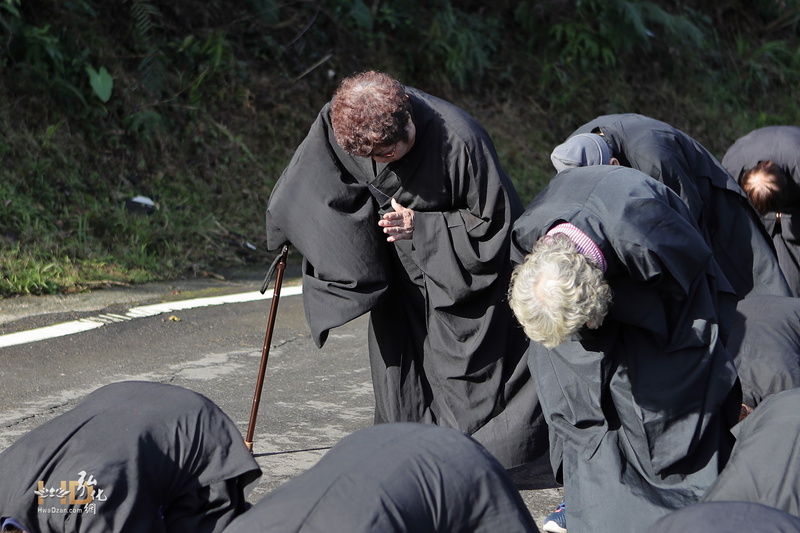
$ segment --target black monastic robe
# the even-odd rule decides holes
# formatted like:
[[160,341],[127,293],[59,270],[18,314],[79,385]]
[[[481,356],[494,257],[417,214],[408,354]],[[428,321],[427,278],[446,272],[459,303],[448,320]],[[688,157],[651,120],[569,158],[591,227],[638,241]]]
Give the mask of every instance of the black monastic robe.
[[639,170],[666,185],[680,196],[687,206],[714,253],[714,257],[739,298],[763,294],[789,296],[791,292],[780,268],[774,248],[757,214],[744,193],[728,172],[701,144],[685,133],[664,122],[644,116],[630,113],[600,116],[577,129],[575,133],[598,131],[608,140],[615,157],[620,158],[620,164]]
[[800,298],[775,296],[759,296],[745,299],[739,302],[734,323],[726,345],[733,356],[741,382],[743,395],[743,402],[751,408],[755,407],[767,397],[780,391],[800,387]]
[[777,211],[765,213],[761,218],[767,232],[771,238],[776,250],[780,266],[790,286],[793,296],[800,297],[800,126],[769,126],[755,130],[736,140],[723,157],[722,164],[737,181],[744,172],[754,167],[761,161],[770,160],[782,168],[789,178],[786,190],[782,193],[781,202]]
[[[508,260],[511,225],[523,209],[510,179],[502,169],[490,137],[478,123],[456,106],[409,87],[416,133],[415,145],[402,159],[382,166],[369,158],[349,156],[337,144],[330,123],[329,106],[325,106],[272,191],[267,211],[267,237],[270,250],[290,242],[303,256],[303,287],[305,310],[315,343],[322,347],[329,330],[370,311],[369,350],[376,404],[375,422],[426,422],[459,429],[475,437],[509,468],[530,461],[546,451],[546,428],[524,357],[527,340],[516,324],[505,297],[512,268]],[[413,239],[389,243],[376,222],[389,209],[391,197],[415,212]]]
[[394,423],[369,427],[344,438],[332,448],[310,469],[269,493],[226,529],[226,533],[448,533],[454,532],[485,533],[521,533],[538,532],[536,525],[512,480],[500,463],[473,439],[456,430],[426,424]]
[[800,518],[775,508],[750,502],[728,501],[719,501],[715,502],[701,502],[673,512],[659,520],[647,533],[722,533],[745,532],[800,533]]
[[220,532],[237,516],[247,509],[246,497],[261,473],[235,424],[208,398],[179,386],[146,382],[120,382],[98,388],[73,408],[29,432],[0,454],[0,516],[14,518],[30,533],[71,532],[101,533]]
[[515,224],[512,240],[515,262],[519,262],[551,227],[563,221],[576,225],[598,245],[608,262],[605,276],[613,292],[613,304],[600,329],[583,329],[571,339],[550,350],[531,341],[528,359],[550,429],[551,459],[556,476],[564,481],[569,533],[643,531],[661,515],[699,500],[722,468],[731,445],[728,429],[736,422],[741,395],[733,362],[721,339],[719,308],[735,306],[735,299],[717,289],[719,271],[710,250],[683,201],[668,188],[637,170],[615,166],[590,166],[561,171],[535,199]]
[[758,503],[782,510],[800,518],[800,435],[800,389],[795,388],[777,393],[768,397],[734,429],[736,443],[727,465],[704,497],[702,501],[745,501]]

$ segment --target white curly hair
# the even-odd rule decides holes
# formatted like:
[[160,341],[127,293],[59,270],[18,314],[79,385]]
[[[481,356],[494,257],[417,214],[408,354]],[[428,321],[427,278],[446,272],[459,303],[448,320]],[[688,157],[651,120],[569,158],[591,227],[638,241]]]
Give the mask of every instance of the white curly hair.
[[601,325],[611,304],[612,292],[599,265],[580,252],[567,235],[556,234],[540,238],[522,263],[513,270],[509,290],[509,304],[528,337],[548,348],[552,348],[562,343],[584,326],[595,329]]

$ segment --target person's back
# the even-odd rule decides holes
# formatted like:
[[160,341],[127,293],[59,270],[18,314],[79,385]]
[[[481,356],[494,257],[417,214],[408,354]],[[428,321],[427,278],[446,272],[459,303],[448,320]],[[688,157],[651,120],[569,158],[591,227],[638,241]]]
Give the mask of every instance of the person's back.
[[763,294],[789,296],[791,292],[778,263],[774,248],[755,211],[739,186],[722,165],[707,149],[689,135],[666,123],[643,115],[629,113],[601,116],[577,128],[570,138],[583,133],[598,133],[609,145],[612,155],[621,165],[637,169],[668,186],[685,202],[702,232],[726,278],[740,298]]
[[248,506],[245,497],[261,473],[234,423],[211,401],[198,393],[173,385],[145,382],[120,382],[105,386],[91,393],[72,409],[29,432],[0,454],[0,516],[12,519],[30,533],[55,531],[108,533],[219,532]]
[[767,531],[771,533],[800,533],[800,518],[775,508],[750,502],[730,501],[720,501],[716,502],[701,502],[675,511],[664,517],[646,531],[649,533],[722,533]]
[[456,430],[415,423],[390,423],[366,428],[344,438],[307,471],[266,495],[251,509],[237,519],[226,529],[225,533],[452,533],[535,533],[538,529],[513,482],[498,461],[473,439]]
[[742,385],[743,395],[743,403],[750,409],[756,408],[764,399],[773,394],[800,386],[800,299],[793,297],[767,296],[757,296],[740,301],[737,306],[736,316],[726,345],[733,356]]
[[737,139],[729,148],[722,159],[722,164],[741,185],[758,211],[776,250],[780,266],[795,297],[800,296],[800,126],[777,125],[756,129]]
[[[617,531],[622,519],[626,530],[642,531],[660,515],[698,500],[720,472],[732,445],[728,429],[735,423],[741,404],[734,362],[721,341],[724,317],[731,316],[736,302],[726,283],[718,287],[719,269],[686,205],[668,187],[631,168],[593,165],[560,172],[536,198],[515,225],[512,240],[520,268],[536,258],[521,259],[563,222],[574,226],[603,253],[605,268],[603,275],[612,291],[612,303],[600,326],[586,325],[552,349],[531,341],[527,358],[551,432],[551,460],[556,476],[562,471],[571,533]],[[511,285],[511,307],[516,311],[515,285]]]
[[800,517],[800,439],[800,389],[795,388],[777,393],[768,397],[733,430],[737,440],[728,463],[703,498],[703,502],[746,501],[766,505]]

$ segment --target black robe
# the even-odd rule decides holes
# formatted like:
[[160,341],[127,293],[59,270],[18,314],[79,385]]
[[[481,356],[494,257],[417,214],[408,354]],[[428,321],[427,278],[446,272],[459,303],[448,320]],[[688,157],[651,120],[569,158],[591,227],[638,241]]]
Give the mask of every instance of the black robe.
[[[330,329],[370,311],[369,346],[376,405],[375,422],[426,422],[459,429],[475,437],[508,467],[528,462],[546,451],[546,428],[524,357],[527,340],[516,324],[505,297],[511,269],[508,259],[511,225],[523,209],[510,179],[501,168],[491,139],[479,124],[457,107],[409,87],[417,138],[413,147],[402,159],[387,165],[376,164],[369,158],[348,156],[337,144],[330,125],[329,106],[324,108],[271,193],[267,214],[267,235],[270,250],[290,241],[304,257],[303,289],[306,314],[316,344],[322,346]],[[377,223],[380,215],[390,209],[390,198],[415,211],[414,239],[388,243]]]
[[760,161],[770,160],[782,168],[790,179],[787,188],[783,193],[779,210],[762,215],[762,221],[775,246],[780,266],[790,286],[793,296],[800,297],[800,126],[769,126],[755,130],[736,140],[723,157],[722,164],[737,181],[744,172],[754,167]]
[[726,346],[733,355],[742,386],[743,402],[751,407],[755,407],[769,395],[785,390],[800,387],[800,298],[773,296],[757,296],[740,301],[737,307],[736,317]]
[[800,417],[800,389],[790,389],[769,396],[746,418],[734,428],[736,443],[727,465],[704,497],[702,501],[748,501],[770,506],[800,517]]
[[659,520],[647,533],[723,533],[746,532],[791,533],[800,533],[800,517],[794,516],[778,509],[750,502],[724,501],[698,503],[673,512]]
[[[261,473],[235,424],[212,402],[202,395],[174,385],[144,382],[118,382],[94,391],[72,409],[29,432],[0,454],[0,517],[11,517],[24,526],[29,533],[72,532],[112,533],[219,532],[248,507],[245,497]],[[82,480],[84,489],[76,487]]]
[[251,509],[236,519],[224,533],[444,533],[459,532],[482,533],[512,533],[539,532],[518,491],[501,464],[474,440],[458,431],[425,424],[397,423],[369,427],[346,437],[325,454],[316,465],[265,496]]
[[678,194],[686,204],[714,253],[715,259],[739,298],[763,294],[789,296],[791,292],[780,268],[774,248],[757,214],[744,193],[727,171],[702,145],[685,133],[663,122],[637,114],[603,115],[577,129],[574,134],[599,130],[609,142],[614,156],[619,158],[622,165],[637,169],[666,185]]
[[736,299],[717,288],[719,272],[712,255],[685,204],[668,188],[635,169],[613,166],[589,166],[559,172],[516,222],[512,239],[516,262],[520,262],[540,237],[561,220],[575,224],[599,246],[608,264],[605,276],[613,292],[613,304],[600,329],[582,329],[576,336],[551,350],[531,341],[528,359],[550,429],[551,459],[556,476],[564,481],[569,533],[617,531],[623,523],[626,531],[643,531],[661,515],[698,500],[720,471],[732,445],[728,431],[738,416],[741,395],[732,358],[723,344],[718,310],[730,307],[724,314],[731,315]]

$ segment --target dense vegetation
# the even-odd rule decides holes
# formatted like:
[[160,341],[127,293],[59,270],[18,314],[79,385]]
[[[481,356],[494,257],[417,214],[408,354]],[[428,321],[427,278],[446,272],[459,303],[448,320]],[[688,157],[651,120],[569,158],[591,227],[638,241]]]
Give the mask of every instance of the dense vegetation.
[[[669,122],[694,136],[719,157],[740,134],[768,124],[799,124],[800,50],[797,43],[800,0],[642,1],[614,0],[459,0],[0,0],[0,296],[74,291],[112,283],[130,283],[188,275],[214,275],[226,266],[267,263],[263,215],[271,188],[316,114],[343,75],[367,68],[383,69],[406,83],[455,102],[477,117],[493,136],[504,164],[526,203],[552,175],[548,152],[576,127],[602,113],[638,112]],[[125,207],[137,195],[154,200],[154,212],[142,215]]]

